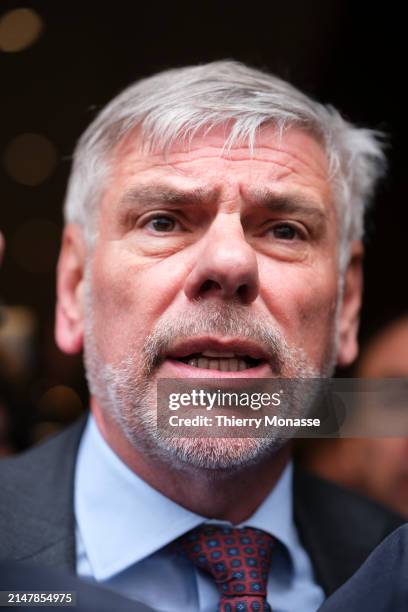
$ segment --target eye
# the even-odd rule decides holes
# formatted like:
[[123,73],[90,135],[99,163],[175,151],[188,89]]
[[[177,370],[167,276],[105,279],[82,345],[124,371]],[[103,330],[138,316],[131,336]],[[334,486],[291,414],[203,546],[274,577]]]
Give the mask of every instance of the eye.
[[168,215],[160,214],[150,218],[146,223],[145,226],[146,227],[155,231],[155,232],[166,233],[173,231],[176,229],[180,229],[180,225],[178,221]]
[[268,233],[272,233],[274,237],[281,240],[292,241],[298,238],[303,238],[303,237],[299,229],[293,225],[288,223],[281,223],[275,225],[268,230]]

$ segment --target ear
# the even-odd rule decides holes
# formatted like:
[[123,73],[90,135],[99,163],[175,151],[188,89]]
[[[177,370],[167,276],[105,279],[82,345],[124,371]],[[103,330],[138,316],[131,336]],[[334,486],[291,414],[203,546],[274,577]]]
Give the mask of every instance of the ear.
[[86,254],[86,246],[82,228],[76,224],[70,224],[65,226],[57,270],[57,297],[55,331],[55,336],[57,344],[62,351],[69,354],[79,353],[83,345],[83,286]]
[[338,345],[337,364],[344,367],[352,363],[357,356],[358,352],[358,341],[357,341],[362,294],[363,282],[362,260],[363,258],[363,246],[361,241],[353,241],[351,245],[350,259],[344,274],[344,283],[342,301],[339,316]]

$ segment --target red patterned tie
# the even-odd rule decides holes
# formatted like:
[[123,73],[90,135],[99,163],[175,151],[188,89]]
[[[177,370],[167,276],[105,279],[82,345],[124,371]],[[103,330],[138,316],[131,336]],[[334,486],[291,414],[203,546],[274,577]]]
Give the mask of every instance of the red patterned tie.
[[218,609],[219,612],[271,612],[271,608],[266,600],[267,582],[273,548],[275,544],[274,538],[263,531],[251,527],[239,528],[227,527],[219,525],[201,525],[182,536],[174,543],[177,550],[185,555],[198,567],[211,574],[215,581],[221,596]]

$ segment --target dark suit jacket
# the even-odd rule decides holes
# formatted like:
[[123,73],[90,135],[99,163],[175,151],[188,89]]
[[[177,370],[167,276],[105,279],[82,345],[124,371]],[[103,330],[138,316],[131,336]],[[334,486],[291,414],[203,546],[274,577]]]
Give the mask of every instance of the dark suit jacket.
[[319,612],[362,612],[366,611],[375,612],[406,612],[408,608],[408,524],[392,534],[370,555],[368,559],[352,578],[329,598],[321,608]]
[[[74,607],[38,606],[34,608],[36,612],[48,612],[74,609],[74,612],[153,612],[150,608],[138,602],[132,601],[113,592],[95,585],[89,584],[72,575],[35,565],[18,562],[0,562],[0,590],[7,591],[43,591],[74,592],[76,599]],[[26,606],[13,606],[13,610],[29,610]]]
[[[57,436],[21,455],[0,461],[0,559],[22,560],[34,563],[39,563],[73,571],[75,567],[75,538],[73,504],[73,484],[76,454],[85,422],[81,420]],[[403,520],[380,506],[340,487],[300,471],[295,471],[294,484],[294,497],[295,519],[302,541],[312,561],[317,581],[327,594],[331,594],[355,572],[375,547],[390,533],[402,524]]]

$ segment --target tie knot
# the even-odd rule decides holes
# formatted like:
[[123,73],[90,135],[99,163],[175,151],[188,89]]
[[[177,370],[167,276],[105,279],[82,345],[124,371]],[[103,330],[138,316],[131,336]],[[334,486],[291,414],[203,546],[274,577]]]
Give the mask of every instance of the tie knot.
[[272,536],[261,530],[249,527],[237,528],[218,525],[201,525],[182,536],[175,541],[175,546],[177,550],[189,558],[197,567],[211,574],[221,595],[220,610],[258,610],[271,610],[266,602],[267,580],[275,541]]

